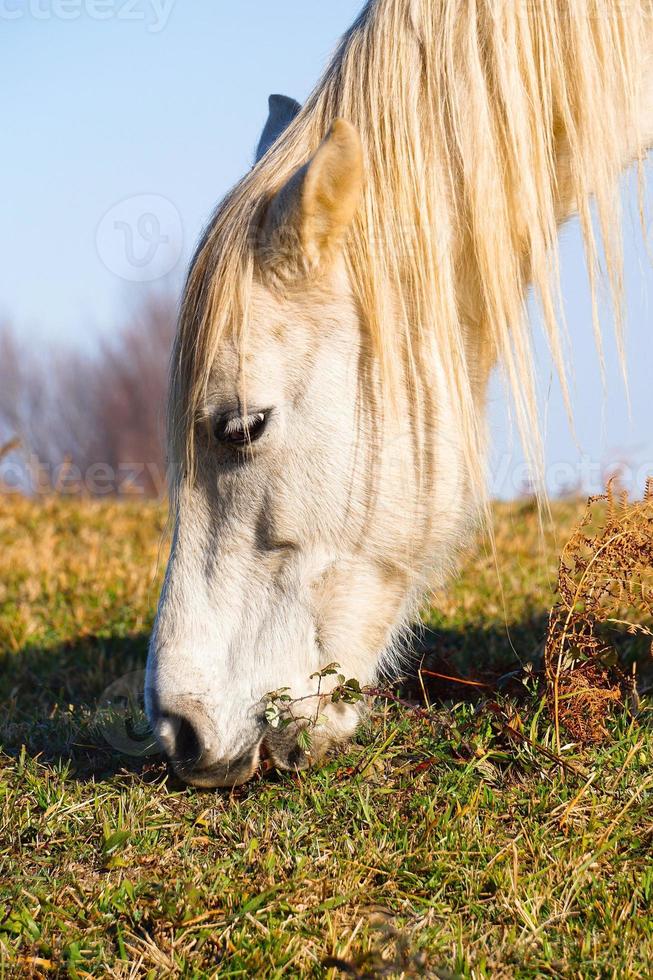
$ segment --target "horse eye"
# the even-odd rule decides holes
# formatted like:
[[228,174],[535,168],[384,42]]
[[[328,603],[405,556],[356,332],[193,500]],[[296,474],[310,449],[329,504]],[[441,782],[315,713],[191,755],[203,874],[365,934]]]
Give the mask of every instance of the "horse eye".
[[258,412],[242,417],[232,416],[219,419],[215,427],[215,437],[219,442],[239,448],[245,448],[260,438],[266,427],[269,416],[269,412]]

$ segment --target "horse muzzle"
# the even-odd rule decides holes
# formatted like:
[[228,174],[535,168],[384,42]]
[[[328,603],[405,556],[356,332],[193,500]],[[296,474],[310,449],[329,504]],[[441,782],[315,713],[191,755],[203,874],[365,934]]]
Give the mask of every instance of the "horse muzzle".
[[215,736],[210,719],[201,704],[193,699],[176,703],[173,710],[155,709],[151,722],[158,742],[178,777],[188,784],[202,788],[235,787],[247,782],[262,764],[288,770],[302,770],[310,766],[311,758],[297,743],[296,733],[290,727],[281,733],[274,733],[266,723],[262,712],[256,716],[241,749],[226,754],[220,750],[220,742]]

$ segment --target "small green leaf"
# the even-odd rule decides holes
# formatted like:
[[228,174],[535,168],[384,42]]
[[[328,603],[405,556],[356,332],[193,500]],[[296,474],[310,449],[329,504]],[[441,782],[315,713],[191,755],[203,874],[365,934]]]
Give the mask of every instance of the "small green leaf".
[[310,675],[310,679],[317,678],[323,678],[337,673],[337,670],[340,666],[340,664],[334,662],[329,664],[317,671]]
[[304,752],[308,754],[310,750],[312,742],[311,734],[308,728],[301,728],[297,735],[297,744]]
[[269,692],[265,695],[265,698],[270,701],[279,700],[286,692],[290,691],[290,687],[283,687],[276,690]]
[[278,705],[271,701],[267,703],[265,711],[265,717],[268,724],[275,729],[279,727],[281,720],[281,713]]

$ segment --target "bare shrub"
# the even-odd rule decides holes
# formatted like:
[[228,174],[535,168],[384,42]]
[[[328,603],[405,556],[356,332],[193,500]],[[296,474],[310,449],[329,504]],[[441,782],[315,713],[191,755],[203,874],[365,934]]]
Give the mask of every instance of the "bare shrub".
[[563,726],[574,739],[588,743],[601,741],[607,734],[605,723],[610,712],[629,693],[635,695],[634,681],[628,678],[620,665],[619,635],[642,640],[650,653],[653,639],[653,481],[649,479],[644,500],[631,503],[625,491],[616,495],[611,483],[605,495],[590,498],[584,515],[562,552],[559,565],[558,601],[551,611],[545,654],[545,663],[550,702],[559,739],[559,725]]
[[13,464],[11,485],[36,493],[57,490],[68,493],[160,495],[164,485],[163,412],[169,355],[175,328],[176,302],[169,292],[149,293],[141,304],[113,334],[102,339],[92,354],[55,348],[37,350],[20,341],[7,326],[0,333],[0,444],[16,439],[20,441],[20,470],[16,466],[16,446],[10,457]]

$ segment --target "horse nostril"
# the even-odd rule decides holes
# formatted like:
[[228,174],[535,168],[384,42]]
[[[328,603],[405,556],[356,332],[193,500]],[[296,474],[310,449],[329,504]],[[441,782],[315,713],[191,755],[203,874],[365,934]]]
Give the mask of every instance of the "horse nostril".
[[202,754],[202,747],[197,729],[188,717],[180,715],[166,715],[160,722],[158,728],[159,739],[166,754],[176,762],[192,765],[197,762]]
[[198,760],[202,753],[202,749],[197,731],[191,721],[184,717],[179,718],[179,728],[176,741],[176,756],[179,758],[189,762]]

